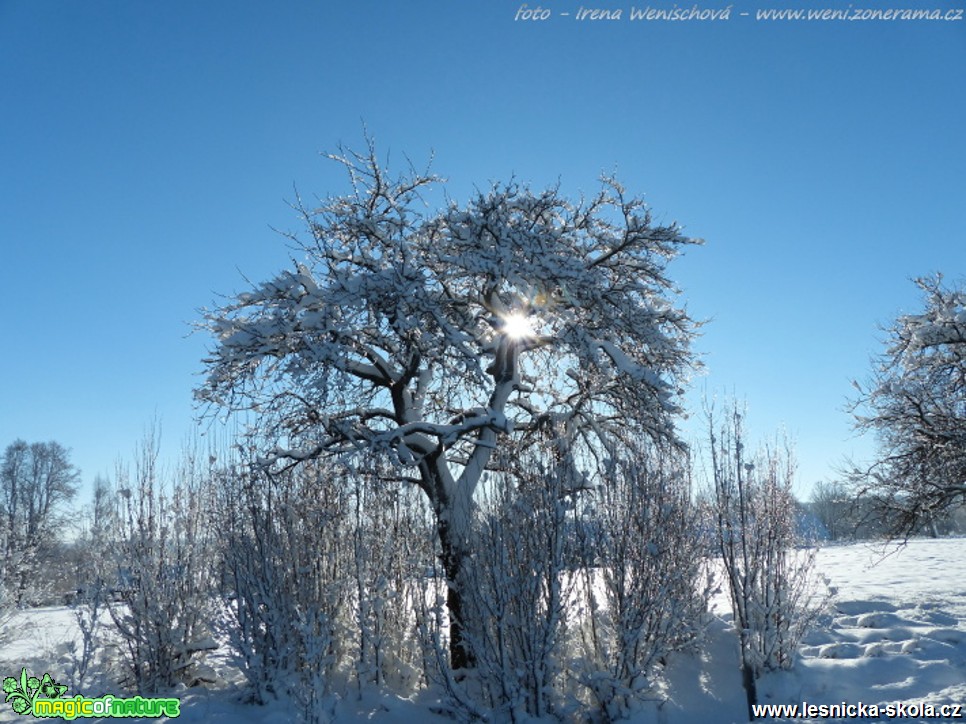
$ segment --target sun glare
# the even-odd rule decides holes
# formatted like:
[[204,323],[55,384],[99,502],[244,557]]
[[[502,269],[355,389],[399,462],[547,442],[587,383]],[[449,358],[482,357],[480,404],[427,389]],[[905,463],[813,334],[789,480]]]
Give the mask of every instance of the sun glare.
[[521,339],[534,336],[534,331],[530,318],[525,314],[519,312],[515,312],[504,317],[502,332],[511,339]]

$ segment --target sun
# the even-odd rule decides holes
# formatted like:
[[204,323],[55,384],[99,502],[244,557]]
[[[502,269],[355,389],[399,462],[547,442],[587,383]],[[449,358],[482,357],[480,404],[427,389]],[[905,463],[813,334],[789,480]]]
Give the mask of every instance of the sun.
[[530,317],[524,313],[518,312],[514,312],[503,317],[502,333],[512,340],[519,340],[534,336],[535,332]]

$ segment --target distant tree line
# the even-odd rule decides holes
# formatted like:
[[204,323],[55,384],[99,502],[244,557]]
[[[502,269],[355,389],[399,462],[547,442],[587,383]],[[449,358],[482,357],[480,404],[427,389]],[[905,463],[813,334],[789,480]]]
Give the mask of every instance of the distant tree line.
[[[848,483],[823,481],[815,485],[809,502],[803,505],[803,509],[810,517],[817,540],[830,542],[861,540],[890,539],[896,536],[896,520],[894,515],[884,508],[880,499],[870,493],[858,494]],[[917,522],[903,529],[903,535],[941,536],[966,534],[966,505],[953,504],[929,516],[921,516]]]

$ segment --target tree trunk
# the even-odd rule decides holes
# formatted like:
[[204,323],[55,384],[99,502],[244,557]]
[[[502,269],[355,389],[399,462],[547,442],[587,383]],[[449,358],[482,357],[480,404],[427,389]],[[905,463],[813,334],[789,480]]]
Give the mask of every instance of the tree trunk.
[[467,552],[454,538],[450,525],[445,519],[439,518],[438,525],[441,547],[441,560],[446,577],[447,587],[447,605],[450,621],[450,631],[449,648],[451,669],[455,671],[474,667],[476,662],[471,649],[465,638],[465,612],[463,598],[464,567],[468,558]]
[[743,632],[740,637],[741,655],[741,665],[743,684],[746,694],[749,721],[755,721],[754,707],[758,704],[757,691],[757,684],[755,675],[754,666],[750,660],[750,643],[747,639],[747,634]]

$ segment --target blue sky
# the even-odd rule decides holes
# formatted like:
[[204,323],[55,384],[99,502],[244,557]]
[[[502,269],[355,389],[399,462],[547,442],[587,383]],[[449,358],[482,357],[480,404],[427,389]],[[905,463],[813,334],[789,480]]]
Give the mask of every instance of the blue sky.
[[[209,339],[189,331],[200,309],[265,277],[288,264],[288,249],[272,228],[299,230],[287,200],[346,191],[345,178],[319,152],[362,145],[362,122],[390,160],[434,158],[455,199],[512,174],[538,187],[558,182],[566,194],[593,193],[600,173],[615,171],[631,192],[645,194],[658,220],[681,222],[687,233],[707,240],[670,268],[693,315],[710,320],[696,346],[707,366],[690,399],[697,414],[702,394],[734,395],[748,403],[752,433],[765,436],[783,426],[796,442],[803,496],[813,481],[829,477],[845,455],[868,455],[871,443],[853,438],[844,404],[880,346],[879,326],[920,303],[909,277],[940,271],[959,280],[966,269],[966,21],[756,22],[757,8],[847,8],[842,0],[735,0],[729,21],[629,22],[630,3],[613,0],[585,7],[623,8],[620,22],[575,21],[580,2],[548,1],[554,17],[538,24],[513,21],[520,2],[501,0],[190,2],[0,0],[0,216],[3,349],[0,359],[0,443],[54,439],[71,448],[87,483],[129,455],[152,418],[160,418],[165,452],[172,456],[193,427],[192,395]],[[963,8],[963,0],[853,0],[857,7]],[[707,1],[700,8],[726,8],[723,0]]]

